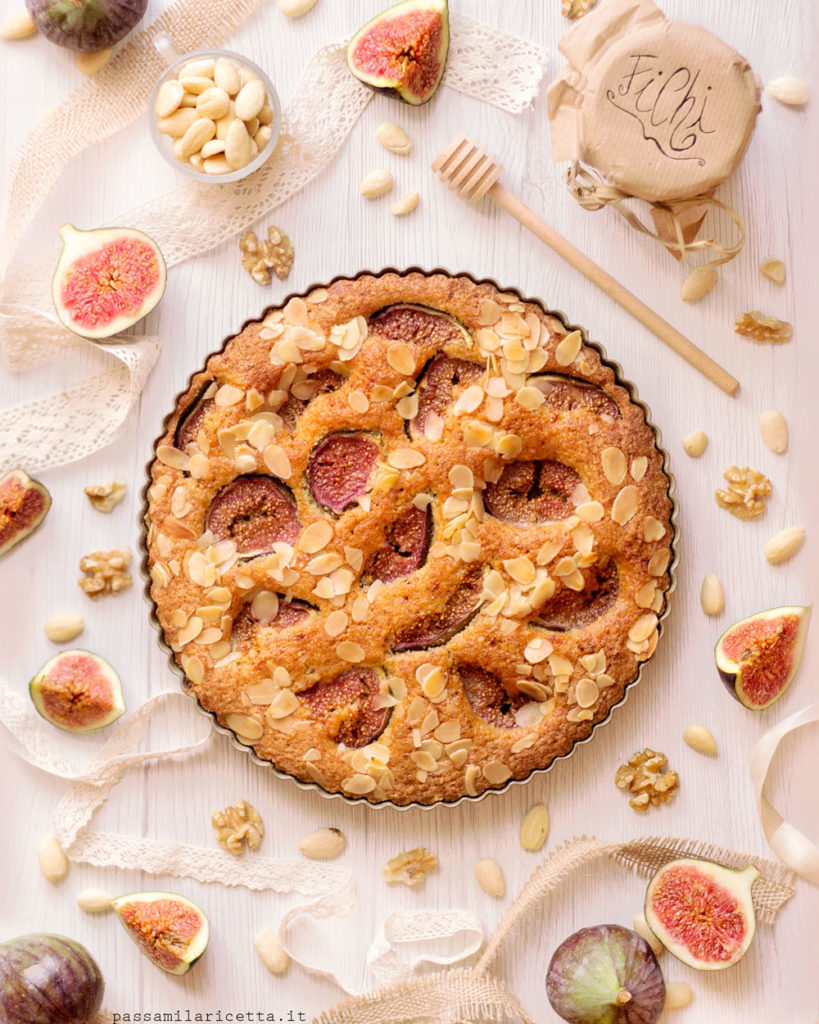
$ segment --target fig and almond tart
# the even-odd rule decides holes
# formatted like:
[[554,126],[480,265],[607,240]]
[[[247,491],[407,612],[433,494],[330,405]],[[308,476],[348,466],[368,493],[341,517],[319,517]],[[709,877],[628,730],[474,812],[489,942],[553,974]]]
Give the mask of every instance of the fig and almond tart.
[[673,534],[670,480],[646,414],[593,345],[539,305],[465,276],[389,272],[333,281],[249,323],[197,372],[167,422],[150,468],[146,522],[150,590],[161,630],[200,705],[278,770],[331,792],[398,804],[450,801],[521,779],[566,753],[608,715],[654,650],[669,588]]

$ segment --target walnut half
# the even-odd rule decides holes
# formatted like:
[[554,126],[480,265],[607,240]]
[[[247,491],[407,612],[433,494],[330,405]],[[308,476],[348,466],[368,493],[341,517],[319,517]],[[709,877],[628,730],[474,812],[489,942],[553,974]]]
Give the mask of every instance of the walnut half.
[[243,233],[239,241],[239,248],[242,255],[242,265],[259,285],[266,285],[270,283],[271,268],[280,280],[286,279],[291,269],[294,257],[294,247],[289,237],[280,229],[272,224],[268,229],[268,238],[259,242],[255,232],[250,230]]
[[242,855],[246,844],[249,849],[254,850],[259,849],[264,833],[263,821],[255,808],[246,801],[240,800],[236,804],[228,806],[224,810],[212,812],[211,823],[220,846],[226,851],[238,857]]
[[80,562],[80,569],[87,575],[78,580],[79,587],[89,596],[95,598],[107,594],[118,593],[132,586],[132,577],[127,570],[131,562],[130,550],[97,551],[83,556]]
[[771,494],[772,486],[770,479],[758,471],[747,467],[730,466],[722,473],[727,483],[727,488],[716,490],[715,495],[717,504],[731,512],[736,517],[742,519],[750,519],[761,515],[766,509],[765,499]]
[[677,772],[668,770],[666,754],[647,748],[631,756],[626,763],[618,768],[615,777],[615,783],[619,789],[626,789],[633,795],[629,802],[630,806],[637,811],[647,810],[649,806],[657,806],[670,800],[679,786],[679,778]]

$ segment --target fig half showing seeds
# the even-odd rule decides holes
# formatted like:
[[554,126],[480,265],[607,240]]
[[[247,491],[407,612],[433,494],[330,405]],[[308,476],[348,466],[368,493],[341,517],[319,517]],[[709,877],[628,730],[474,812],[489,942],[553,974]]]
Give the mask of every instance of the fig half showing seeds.
[[301,525],[294,496],[286,485],[266,475],[249,475],[239,477],[220,491],[212,501],[205,518],[205,525],[218,540],[233,539],[241,556],[255,556],[272,552],[276,542],[294,543],[299,535]]
[[357,667],[346,671],[331,681],[319,683],[299,695],[313,717],[324,721],[332,738],[338,743],[353,748],[363,747],[377,739],[385,729],[390,716],[390,709],[378,706],[380,694],[380,677],[373,669]]
[[42,484],[30,478],[23,470],[15,469],[0,479],[0,555],[4,554],[36,530],[45,518],[51,506],[51,496]]
[[563,632],[588,626],[603,615],[615,604],[619,591],[619,575],[616,563],[612,558],[603,559],[600,563],[582,571],[584,586],[580,592],[563,586],[541,606],[531,620],[532,624],[554,632]]
[[244,604],[234,620],[231,635],[234,645],[240,649],[251,646],[258,629],[264,627],[272,627],[278,629],[285,629],[305,622],[315,609],[306,602],[294,598],[289,600],[272,592],[262,592]]
[[649,945],[635,932],[617,925],[600,925],[581,929],[565,940],[554,953],[548,968],[546,980],[547,997],[553,1009],[561,1018],[574,1024],[656,1024],[663,1012],[666,991],[661,969]]
[[454,591],[447,599],[440,610],[418,617],[412,625],[401,630],[393,639],[393,648],[396,652],[422,649],[443,645],[471,622],[480,608],[483,588],[483,572],[480,566],[473,566],[466,573]]
[[413,105],[424,104],[435,94],[444,71],[449,45],[449,21],[447,0],[405,0],[380,13],[354,35],[347,48],[347,62],[352,74],[372,88],[394,90],[400,98]]
[[153,310],[164,293],[166,282],[166,265],[158,246],[150,237],[135,229],[113,228],[82,231],[66,223],[59,230],[63,246],[52,283],[52,297],[58,317],[69,330],[87,339],[106,339],[132,326]]
[[489,724],[499,728],[516,728],[515,711],[527,700],[522,695],[510,696],[499,678],[494,674],[474,665],[461,665],[457,671],[465,694],[473,712]]
[[427,553],[431,531],[431,508],[419,509],[414,505],[410,505],[387,525],[384,531],[384,540],[380,548],[373,554],[366,567],[361,581],[367,584],[376,580],[387,583],[413,572],[423,565]]
[[126,711],[120,678],[109,663],[99,656],[83,650],[62,651],[47,661],[29,684],[29,693],[36,709],[41,716],[57,727],[73,733],[85,733],[106,727],[116,721]]
[[574,469],[558,461],[546,459],[538,461],[512,463],[505,468],[497,482],[488,484],[484,496],[484,503],[488,512],[496,518],[523,525],[565,519],[574,512],[573,492],[582,479]]
[[785,692],[799,667],[804,647],[810,616],[810,607],[784,606],[761,612],[739,621],[728,628],[720,638],[715,649],[715,658],[718,671],[729,692],[746,707],[752,710],[761,710],[770,706]]
[[203,911],[193,902],[177,894],[156,892],[126,894],[114,899],[112,905],[121,922],[140,949],[154,964],[170,974],[184,975],[203,954],[209,941],[209,922]]
[[616,419],[620,417],[620,410],[616,402],[602,389],[581,379],[559,374],[540,374],[529,378],[528,383],[537,388],[544,394],[547,403],[554,408],[569,411],[580,409],[588,409],[594,413]]
[[669,862],[654,875],[647,889],[644,913],[650,928],[670,953],[687,965],[700,970],[719,970],[732,966],[744,956],[754,936],[755,918],[750,888],[760,872],[752,865],[739,872],[704,860],[683,858]]
[[479,379],[484,372],[483,366],[468,360],[453,358],[441,353],[431,360],[421,375],[418,390],[418,408],[416,417],[410,423],[410,434],[424,433],[433,415],[443,418],[449,405],[455,396],[455,388],[464,388]]
[[350,432],[329,435],[315,447],[310,457],[307,471],[309,487],[316,503],[339,515],[367,490],[370,478],[379,454],[379,447],[375,440],[365,434]]

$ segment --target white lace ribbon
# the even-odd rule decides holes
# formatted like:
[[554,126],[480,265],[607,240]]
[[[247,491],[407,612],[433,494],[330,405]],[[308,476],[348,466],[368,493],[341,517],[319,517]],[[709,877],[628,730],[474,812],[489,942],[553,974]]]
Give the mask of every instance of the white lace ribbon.
[[[54,251],[28,263],[13,257],[25,232],[48,193],[43,184],[57,178],[67,159],[49,149],[56,145],[53,111],[32,133],[22,149],[28,156],[12,183],[12,199],[0,252],[0,346],[12,368],[21,369],[49,362],[59,353],[94,348],[112,357],[106,370],[66,391],[0,412],[0,474],[17,465],[36,470],[62,465],[84,457],[111,442],[137,400],[158,354],[158,339],[129,336],[117,344],[100,346],[72,335],[57,322],[51,311],[50,283],[57,257]],[[346,66],[344,43],[324,47],[312,58],[283,117],[277,153],[258,171],[243,181],[215,186],[190,182],[121,216],[109,220],[146,232],[157,241],[169,267],[208,251],[245,230],[313,181],[332,162],[374,94],[352,76]],[[452,16],[452,39],[444,85],[510,112],[520,112],[536,98],[547,63],[546,51],[532,43],[457,14]],[[60,108],[60,116],[82,118],[93,124],[97,142],[125,126],[121,111],[108,131],[102,116],[116,92],[128,86],[128,99],[150,88],[158,71],[146,55],[158,27],[174,36],[174,20],[191,19],[191,0],[181,0],[151,27],[133,38],[104,71],[99,90],[89,82]],[[238,25],[257,3],[247,0],[229,15]],[[120,110],[132,110],[131,122],[142,114],[140,103],[119,104]]]
[[[5,729],[7,746],[17,756],[50,775],[74,783],[53,812],[54,832],[70,860],[99,867],[140,870],[151,875],[168,875],[260,891],[297,893],[313,901],[293,909],[281,921],[280,938],[292,959],[309,970],[332,979],[349,994],[359,994],[369,972],[379,986],[412,976],[421,963],[455,964],[476,951],[484,938],[477,918],[463,909],[435,909],[391,914],[381,926],[367,956],[364,982],[346,982],[336,970],[299,959],[287,934],[295,921],[302,917],[317,919],[351,916],[357,906],[352,872],[347,866],[307,860],[281,860],[256,856],[237,859],[223,851],[151,839],[93,832],[87,826],[127,770],[143,764],[204,750],[214,732],[211,722],[203,716],[180,714],[191,707],[189,698],[176,690],[159,693],[117,724],[106,741],[84,767],[58,756],[46,725],[14,690],[0,681],[0,723]],[[160,711],[177,712],[184,721],[184,733],[165,749],[139,750],[150,719]],[[408,959],[399,953],[409,951]]]
[[819,847],[791,824],[774,808],[764,795],[764,791],[770,768],[780,743],[791,732],[807,725],[819,722],[819,702],[790,715],[766,732],[758,742],[751,756],[750,771],[763,830],[770,845],[784,863],[799,875],[814,884],[819,885]]

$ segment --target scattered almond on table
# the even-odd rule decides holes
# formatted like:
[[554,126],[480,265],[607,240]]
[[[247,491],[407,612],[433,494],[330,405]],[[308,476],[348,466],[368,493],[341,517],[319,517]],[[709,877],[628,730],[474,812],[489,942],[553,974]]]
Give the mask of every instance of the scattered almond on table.
[[76,900],[78,906],[86,913],[95,914],[105,913],[113,909],[112,906],[113,895],[106,890],[89,888],[82,890],[78,893]]
[[364,198],[371,199],[379,198],[391,191],[394,185],[394,177],[388,170],[380,169],[369,173],[362,181],[360,187],[360,193]]
[[682,1008],[688,1005],[692,1001],[693,993],[689,985],[684,982],[666,982],[665,1010],[670,1010]]
[[687,726],[683,733],[684,742],[692,749],[699,753],[709,756],[717,756],[718,752],[717,742],[711,732],[704,726],[697,724]]
[[279,7],[282,13],[291,18],[299,18],[311,10],[315,5],[318,0],[279,0]]
[[505,894],[506,889],[504,876],[501,866],[494,858],[486,857],[477,861],[474,870],[475,877],[482,889],[488,894],[496,898],[502,898]]
[[276,933],[271,930],[266,930],[257,934],[254,940],[254,947],[262,963],[269,972],[276,975],[283,974],[289,965],[290,957],[281,945]]
[[44,837],[40,842],[38,848],[38,864],[43,875],[50,883],[56,883],[66,876],[69,869],[69,863],[65,853],[56,835],[51,834]]
[[788,106],[804,106],[810,98],[810,88],[807,82],[794,76],[781,76],[771,80],[766,87],[766,91],[779,102]]
[[524,850],[535,852],[541,849],[545,842],[548,835],[550,824],[548,810],[544,804],[538,803],[531,807],[522,820],[519,833],[520,843]]
[[770,450],[777,454],[782,454],[787,450],[788,442],[788,432],[787,423],[784,417],[778,410],[771,409],[761,412],[759,419],[759,428],[763,440]]
[[718,280],[718,275],[716,269],[708,264],[694,268],[684,280],[681,290],[681,300],[688,302],[694,302],[701,298],[715,286]]
[[26,9],[22,8],[9,14],[0,23],[0,39],[11,41],[18,40],[36,34],[37,30],[36,25]]
[[412,148],[412,142],[407,132],[397,124],[389,122],[383,122],[376,131],[376,137],[379,143],[387,150],[398,155],[408,155]]
[[48,639],[55,643],[63,643],[74,639],[82,633],[84,626],[83,616],[67,614],[50,617],[44,624],[44,631]]
[[105,49],[91,52],[87,51],[78,51],[75,55],[75,64],[82,73],[88,75],[93,75],[109,63],[112,55],[112,50],[110,47]]
[[644,915],[640,914],[633,918],[633,929],[647,943],[654,953],[658,958],[666,949],[650,928]]
[[711,616],[720,614],[724,608],[724,595],[722,585],[718,576],[714,574],[709,574],[704,577],[701,589],[701,605],[705,614]]
[[420,197],[418,191],[409,191],[397,201],[390,206],[391,212],[394,216],[403,216],[408,214],[418,207]]
[[685,437],[682,442],[685,452],[690,456],[695,458],[701,456],[705,450],[708,440],[706,433],[702,429],[697,429]]
[[323,860],[336,858],[343,853],[347,845],[345,835],[337,828],[329,827],[317,830],[303,837],[298,844],[299,850],[309,859]]
[[768,541],[764,550],[766,560],[772,564],[779,564],[788,560],[796,554],[804,542],[806,534],[804,527],[790,526],[776,533]]

